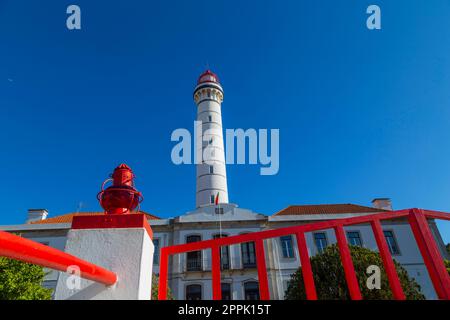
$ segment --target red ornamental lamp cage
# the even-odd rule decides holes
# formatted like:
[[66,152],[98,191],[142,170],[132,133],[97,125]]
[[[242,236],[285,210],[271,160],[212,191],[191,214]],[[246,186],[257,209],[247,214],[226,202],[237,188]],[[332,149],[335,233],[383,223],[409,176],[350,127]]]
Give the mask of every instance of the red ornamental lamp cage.
[[[103,183],[100,191],[97,196],[100,203],[106,214],[127,214],[138,208],[143,199],[142,194],[134,187],[134,178],[135,176],[130,167],[125,164],[122,164],[116,167],[110,178],[106,179]],[[112,180],[112,185],[105,189],[105,185]]]
[[[108,285],[114,285],[117,281],[117,275],[111,271],[62,251],[56,249],[0,230],[0,258],[1,256],[34,264],[64,272],[68,272],[69,267],[75,265],[79,267],[80,271],[80,277]],[[134,175],[131,169],[125,164],[120,164],[114,171],[111,177],[102,183],[102,190],[98,193],[97,197],[106,214],[125,214],[130,213],[137,208],[139,209],[139,205],[143,200],[143,196],[134,186]],[[112,181],[112,185],[104,190],[105,185],[108,181]]]

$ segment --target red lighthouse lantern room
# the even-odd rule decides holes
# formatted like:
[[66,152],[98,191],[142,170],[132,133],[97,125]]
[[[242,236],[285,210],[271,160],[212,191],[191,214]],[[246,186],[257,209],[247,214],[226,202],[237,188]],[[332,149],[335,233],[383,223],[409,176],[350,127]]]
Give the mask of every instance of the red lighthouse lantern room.
[[[142,195],[134,186],[134,174],[131,169],[125,164],[120,164],[114,171],[110,178],[103,182],[101,191],[98,193],[97,197],[106,214],[129,214],[139,206],[143,199]],[[107,182],[112,181],[112,185],[105,189],[104,188]]]

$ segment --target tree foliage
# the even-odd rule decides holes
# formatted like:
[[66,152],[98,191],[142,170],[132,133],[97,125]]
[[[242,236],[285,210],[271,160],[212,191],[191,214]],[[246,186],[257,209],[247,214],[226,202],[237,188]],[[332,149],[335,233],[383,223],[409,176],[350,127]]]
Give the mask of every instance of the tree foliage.
[[[345,300],[350,298],[340,257],[339,249],[335,244],[326,248],[323,253],[317,255],[311,258],[311,264],[314,276],[315,285],[319,299],[328,300]],[[357,246],[349,246],[353,262],[363,299],[393,299],[392,293],[389,284],[383,265],[382,259],[378,252]],[[414,279],[409,278],[407,272],[399,263],[394,260],[395,265],[402,287],[407,299],[426,299],[420,291],[420,287]],[[285,299],[294,300],[306,299],[306,295],[303,283],[301,267],[291,276],[285,295]],[[380,289],[368,289],[366,283],[371,274],[366,274],[367,268],[371,265],[375,265],[381,268],[381,284]]]
[[[445,259],[444,261],[447,271],[449,274],[450,276],[450,260]],[[447,253],[450,255],[450,244],[449,242],[446,246]]]
[[0,300],[50,300],[51,298],[52,290],[42,287],[42,283],[45,275],[45,273],[42,267],[3,257],[0,257]]
[[[152,277],[152,300],[158,300],[158,296],[159,280],[159,276],[155,274],[153,274]],[[167,300],[174,300],[172,293],[169,287],[167,289]]]
[[447,271],[449,274],[450,276],[450,260],[444,260],[445,266],[447,270]]

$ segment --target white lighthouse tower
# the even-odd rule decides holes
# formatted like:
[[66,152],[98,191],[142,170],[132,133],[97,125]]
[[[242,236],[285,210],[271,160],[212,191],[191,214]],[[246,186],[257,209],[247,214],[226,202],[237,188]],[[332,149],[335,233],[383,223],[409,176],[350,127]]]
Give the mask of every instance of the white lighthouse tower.
[[219,194],[219,203],[228,203],[228,195],[225,160],[222,123],[221,108],[221,104],[223,100],[223,90],[216,74],[207,69],[199,78],[194,91],[194,99],[197,106],[197,121],[202,121],[202,126],[201,130],[203,141],[197,148],[196,153],[200,153],[204,156],[206,147],[207,149],[208,158],[203,157],[203,162],[197,164],[196,171],[196,208],[214,204],[217,194]]

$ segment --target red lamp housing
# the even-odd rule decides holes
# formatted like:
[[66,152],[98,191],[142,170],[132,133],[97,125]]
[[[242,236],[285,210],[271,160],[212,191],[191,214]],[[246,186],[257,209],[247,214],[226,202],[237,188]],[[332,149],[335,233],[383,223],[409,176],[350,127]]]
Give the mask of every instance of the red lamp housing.
[[[134,186],[134,175],[131,169],[125,164],[120,164],[114,171],[111,178],[108,179],[103,182],[101,191],[98,193],[97,198],[99,201],[106,214],[125,214],[129,213],[138,207],[143,200],[143,196]],[[104,190],[105,184],[109,181],[112,181],[112,185]]]

